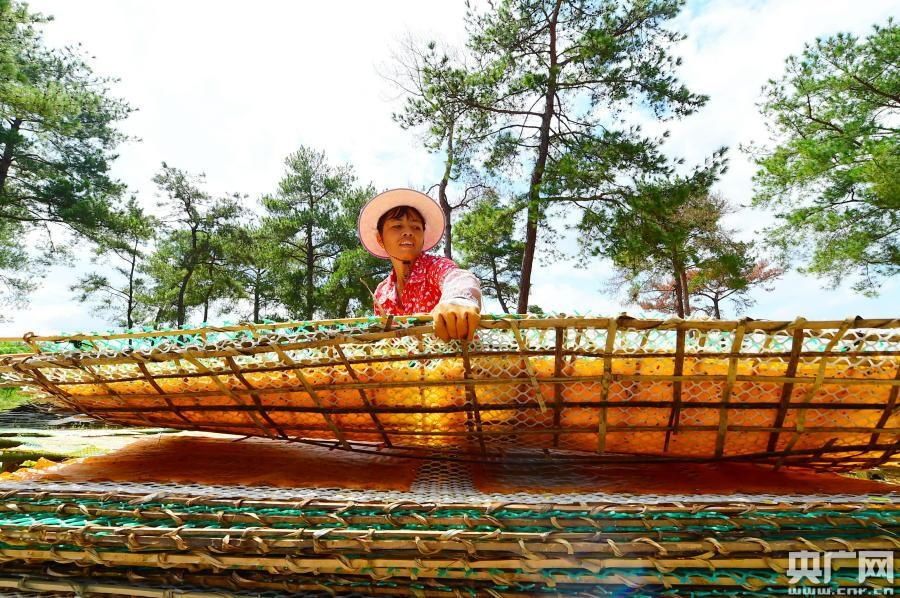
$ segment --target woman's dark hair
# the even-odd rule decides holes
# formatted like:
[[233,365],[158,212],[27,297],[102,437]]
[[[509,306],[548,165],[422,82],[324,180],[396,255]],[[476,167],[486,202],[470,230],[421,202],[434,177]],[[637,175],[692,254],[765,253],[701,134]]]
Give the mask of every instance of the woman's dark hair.
[[417,218],[425,228],[425,220],[421,213],[415,208],[411,206],[401,205],[393,208],[381,215],[377,222],[377,229],[379,234],[383,234],[383,227],[386,220],[391,219],[400,219],[404,217],[410,218],[413,217]]

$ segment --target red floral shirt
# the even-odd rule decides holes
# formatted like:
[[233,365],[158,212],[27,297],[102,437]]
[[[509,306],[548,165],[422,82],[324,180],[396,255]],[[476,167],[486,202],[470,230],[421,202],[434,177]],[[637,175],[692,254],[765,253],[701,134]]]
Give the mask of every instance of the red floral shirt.
[[443,301],[480,307],[481,294],[478,279],[468,271],[459,269],[455,262],[445,257],[423,253],[412,262],[403,290],[402,295],[398,296],[396,284],[396,273],[392,271],[390,275],[377,286],[374,295],[374,308],[377,315],[407,315],[431,312],[438,303]]

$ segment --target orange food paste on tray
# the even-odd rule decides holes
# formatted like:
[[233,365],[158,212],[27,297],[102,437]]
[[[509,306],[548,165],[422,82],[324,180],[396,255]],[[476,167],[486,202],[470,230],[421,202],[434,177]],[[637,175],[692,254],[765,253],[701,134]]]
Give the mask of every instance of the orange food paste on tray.
[[[141,440],[105,455],[76,459],[51,467],[48,461],[39,468],[23,470],[10,476],[14,480],[61,482],[119,482],[201,484],[224,486],[258,486],[387,491],[410,491],[414,480],[423,473],[424,461],[326,450],[318,447],[250,438],[236,443],[233,438],[184,435],[162,435]],[[500,494],[562,495],[567,493],[723,495],[782,494],[886,494],[897,488],[880,482],[851,478],[831,473],[814,473],[793,468],[774,469],[770,466],[745,463],[641,463],[600,465],[547,463],[543,464],[460,463],[447,469],[447,475],[460,477],[477,492]]]
[[55,466],[21,472],[19,479],[71,482],[94,482],[98,481],[291,487],[367,489],[380,490],[408,490],[419,466],[418,462],[389,457],[352,454],[309,447],[283,442],[252,438],[237,442],[232,438],[177,435],[162,435],[152,438],[146,438],[107,454],[71,460]]

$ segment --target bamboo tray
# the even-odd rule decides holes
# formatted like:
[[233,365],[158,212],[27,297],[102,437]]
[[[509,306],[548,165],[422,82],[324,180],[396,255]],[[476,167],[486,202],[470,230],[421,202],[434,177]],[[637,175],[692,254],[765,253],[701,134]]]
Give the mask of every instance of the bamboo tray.
[[[831,587],[857,586],[857,561],[845,552],[874,551],[897,555],[898,505],[858,497],[856,502],[759,501],[747,496],[733,503],[683,501],[654,505],[627,502],[567,504],[545,503],[488,505],[334,500],[227,500],[161,492],[146,496],[114,491],[50,491],[40,488],[5,493],[0,508],[0,587],[50,591],[72,591],[172,597],[175,586],[194,596],[216,596],[203,591],[229,590],[240,596],[255,590],[274,596],[321,591],[335,596],[358,592],[399,596],[600,596],[638,587],[655,595],[731,595],[791,588],[790,553],[823,554],[840,551],[847,558],[835,559]],[[884,591],[890,580],[873,578],[866,585]]]
[[384,454],[482,460],[501,458],[609,461],[696,460],[747,460],[839,470],[897,463],[900,427],[897,399],[900,386],[900,323],[897,319],[826,321],[700,321],[565,317],[540,318],[484,316],[474,343],[444,343],[435,337],[429,317],[376,318],[55,337],[24,336],[33,353],[0,356],[2,384],[24,386],[42,399],[112,423],[220,432],[282,439]]
[[[485,597],[647,595],[696,596],[770,595],[796,586],[789,571],[797,553],[835,556],[829,588],[857,587],[858,554],[882,554],[900,568],[900,503],[892,485],[835,474],[746,463],[546,464],[478,463],[412,460],[254,438],[236,442],[228,438],[163,433],[158,440],[145,439],[110,453],[18,473],[0,483],[0,593],[10,590],[160,597],[287,596],[305,595],[346,596]],[[360,485],[360,471],[404,467],[415,470],[388,483]],[[865,585],[872,593],[886,591],[891,581],[874,575]],[[272,472],[284,472],[283,484],[266,486],[258,481],[276,482]]]

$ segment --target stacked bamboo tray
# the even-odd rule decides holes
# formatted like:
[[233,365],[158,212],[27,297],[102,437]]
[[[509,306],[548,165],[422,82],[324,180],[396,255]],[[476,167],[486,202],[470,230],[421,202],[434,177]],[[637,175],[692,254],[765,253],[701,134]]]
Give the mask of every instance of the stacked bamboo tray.
[[[895,503],[839,501],[705,502],[701,499],[668,504],[571,504],[536,501],[510,504],[432,503],[329,500],[233,500],[183,495],[140,496],[121,492],[19,490],[5,494],[0,511],[0,588],[91,592],[149,596],[240,595],[266,591],[268,596],[314,593],[413,596],[603,596],[627,588],[640,589],[640,595],[766,595],[790,588],[789,556],[792,551],[897,551],[900,507]],[[826,588],[859,587],[856,559],[834,560],[835,570]],[[889,586],[887,579],[870,579],[863,587],[882,589]],[[171,592],[173,584],[179,589],[208,593],[184,594]]]

